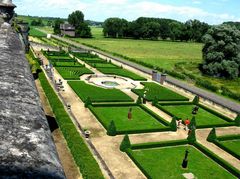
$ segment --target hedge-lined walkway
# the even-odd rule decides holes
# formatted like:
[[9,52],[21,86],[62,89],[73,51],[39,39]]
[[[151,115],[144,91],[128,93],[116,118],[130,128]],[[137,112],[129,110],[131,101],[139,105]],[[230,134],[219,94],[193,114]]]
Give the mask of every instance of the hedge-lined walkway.
[[[197,142],[198,142],[209,149],[210,150],[221,158],[225,160],[230,164],[236,168],[240,170],[240,161],[236,158],[234,157],[230,154],[220,148],[213,143],[209,142],[206,140],[211,129],[200,129],[202,130],[197,130],[196,133]],[[218,136],[236,134],[234,135],[240,134],[240,128],[238,127],[229,127],[225,128],[218,128],[216,129],[217,133]]]

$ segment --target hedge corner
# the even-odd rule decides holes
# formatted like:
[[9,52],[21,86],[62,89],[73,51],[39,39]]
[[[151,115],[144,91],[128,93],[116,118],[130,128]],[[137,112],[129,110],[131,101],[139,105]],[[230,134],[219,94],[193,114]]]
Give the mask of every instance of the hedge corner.
[[212,142],[214,142],[217,138],[216,134],[216,130],[214,127],[210,132],[207,138],[207,141]]
[[108,127],[107,131],[107,135],[112,136],[116,136],[117,132],[116,131],[116,127],[114,122],[113,119]]
[[240,115],[239,113],[235,119],[235,122],[237,126],[240,126]]

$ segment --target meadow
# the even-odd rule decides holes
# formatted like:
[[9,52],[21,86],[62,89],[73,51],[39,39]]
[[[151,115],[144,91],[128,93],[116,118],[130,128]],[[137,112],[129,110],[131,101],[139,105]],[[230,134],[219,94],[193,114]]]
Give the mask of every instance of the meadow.
[[[197,149],[191,146],[178,146],[174,147],[168,147],[156,148],[141,150],[131,150],[130,152],[136,162],[143,168],[150,178],[154,179],[158,179],[160,173],[162,178],[184,178],[182,174],[187,173],[193,173],[196,178],[222,178],[231,179],[235,177],[220,166],[215,162],[207,157]],[[188,168],[184,170],[181,166],[184,156],[186,148],[189,152],[188,163]]]

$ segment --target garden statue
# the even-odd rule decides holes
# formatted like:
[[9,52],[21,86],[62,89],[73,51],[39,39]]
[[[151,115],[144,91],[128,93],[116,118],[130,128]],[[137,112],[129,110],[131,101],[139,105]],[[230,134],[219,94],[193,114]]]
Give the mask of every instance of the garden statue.
[[11,21],[14,15],[14,8],[16,7],[12,2],[12,0],[0,0],[0,25],[1,25],[5,22],[11,24]]
[[132,108],[129,108],[128,117],[129,120],[133,119],[132,118]]
[[197,107],[196,105],[192,110],[192,114],[196,115],[199,109],[198,105]]
[[188,164],[188,156],[189,152],[187,149],[185,152],[185,156],[182,163],[182,166],[184,169],[187,168]]

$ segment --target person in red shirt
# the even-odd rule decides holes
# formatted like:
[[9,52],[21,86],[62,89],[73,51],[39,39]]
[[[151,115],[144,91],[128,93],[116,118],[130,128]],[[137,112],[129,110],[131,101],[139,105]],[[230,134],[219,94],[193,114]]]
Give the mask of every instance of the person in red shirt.
[[190,120],[187,118],[184,123],[185,123],[185,127],[184,130],[187,130],[190,123]]

